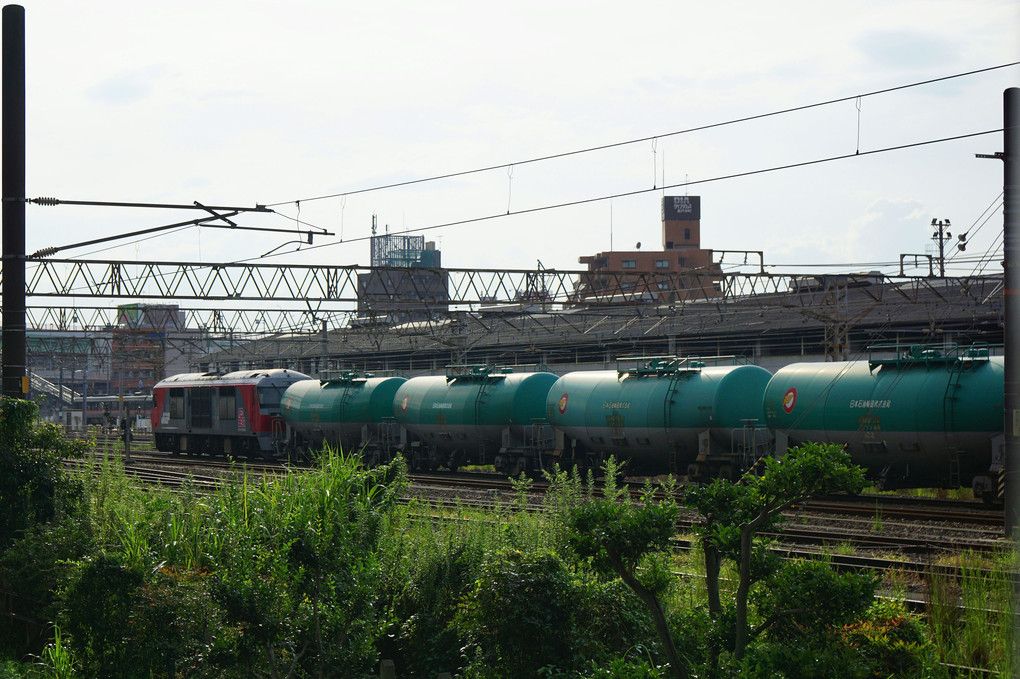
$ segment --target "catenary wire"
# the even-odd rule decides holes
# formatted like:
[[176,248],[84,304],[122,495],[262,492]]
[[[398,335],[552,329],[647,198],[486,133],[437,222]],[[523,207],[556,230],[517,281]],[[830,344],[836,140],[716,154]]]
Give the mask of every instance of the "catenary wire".
[[[888,147],[827,157],[703,179],[683,182],[657,188],[653,187],[548,205],[488,215],[421,227],[404,229],[403,233],[416,233],[516,216],[581,205],[656,192],[662,189],[670,189],[735,179],[773,172],[806,167],[814,165],[925,146],[1002,132],[1002,128]],[[341,242],[320,244],[300,248],[301,252],[367,240],[373,236],[361,236]],[[236,261],[235,263],[254,261],[264,257],[255,257]],[[273,257],[292,254],[296,251],[272,253]]]
[[268,208],[300,202],[308,202],[335,198],[390,189],[453,178],[521,165],[530,164],[641,143],[655,142],[659,139],[687,134],[811,109],[848,101],[859,101],[860,99],[978,74],[1020,65],[1019,61],[872,91],[779,110],[685,129],[626,141],[612,143],[524,160],[411,180],[293,200],[265,204]]

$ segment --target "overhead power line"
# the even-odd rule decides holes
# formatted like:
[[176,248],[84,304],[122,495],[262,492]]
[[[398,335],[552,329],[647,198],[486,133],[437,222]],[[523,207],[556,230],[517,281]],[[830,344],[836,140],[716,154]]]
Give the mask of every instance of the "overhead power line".
[[980,69],[916,82],[828,100],[739,118],[631,140],[612,143],[518,161],[417,179],[299,199],[269,203],[265,207],[273,207],[287,204],[316,201],[397,188],[429,182],[453,178],[500,169],[507,169],[516,166],[530,164],[635,144],[653,142],[659,139],[702,131],[811,109],[922,86],[1020,65],[1020,61]]
[[[679,183],[605,195],[572,201],[488,215],[421,227],[404,229],[401,233],[416,233],[515,216],[582,205],[591,203],[661,191],[665,190],[740,178],[784,170],[806,167],[820,164],[925,146],[998,133],[1002,132],[1002,128],[990,130],[864,151],[781,165],[697,180],[686,180]],[[338,242],[302,247],[299,251],[306,252],[311,250],[369,240],[372,236],[361,236]],[[296,251],[268,253],[260,257],[238,260],[238,263],[254,261],[265,257],[291,254]]]

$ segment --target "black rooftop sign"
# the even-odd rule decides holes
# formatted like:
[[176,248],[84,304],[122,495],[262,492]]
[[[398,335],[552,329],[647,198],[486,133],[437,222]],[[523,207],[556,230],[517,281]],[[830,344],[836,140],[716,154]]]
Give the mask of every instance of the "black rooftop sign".
[[662,221],[700,221],[700,196],[663,196],[662,213]]

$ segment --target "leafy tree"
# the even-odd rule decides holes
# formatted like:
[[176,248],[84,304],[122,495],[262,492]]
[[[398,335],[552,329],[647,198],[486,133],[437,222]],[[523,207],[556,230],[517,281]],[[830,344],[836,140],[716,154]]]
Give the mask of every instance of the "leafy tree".
[[660,597],[673,578],[664,561],[653,556],[669,551],[669,541],[675,534],[679,509],[673,498],[672,486],[667,488],[666,499],[656,500],[651,486],[646,487],[641,503],[631,503],[625,496],[625,491],[614,486],[618,469],[612,459],[605,465],[605,484],[602,498],[592,498],[567,512],[571,532],[570,545],[580,557],[590,558],[594,567],[600,572],[616,574],[637,596],[650,612],[658,636],[675,677],[687,677],[687,664],[681,660]]
[[[767,459],[765,471],[760,477],[744,477],[736,484],[718,480],[704,486],[691,488],[686,495],[686,504],[700,513],[703,520],[697,531],[701,535],[705,564],[710,614],[719,620],[723,611],[719,594],[719,567],[723,557],[737,561],[739,575],[734,604],[735,628],[732,649],[734,660],[741,661],[752,633],[748,624],[748,601],[755,574],[752,569],[756,552],[754,538],[757,533],[771,528],[782,519],[782,512],[812,496],[840,492],[859,492],[864,486],[863,470],[851,464],[849,455],[837,445],[808,443],[792,449],[780,459]],[[805,613],[802,606],[818,609],[824,594],[795,609],[775,609],[775,615],[781,618]],[[773,626],[780,621],[769,618],[764,625]]]
[[31,526],[52,521],[61,511],[75,508],[81,496],[82,487],[62,472],[61,463],[64,458],[80,456],[88,444],[80,441],[65,441],[55,425],[38,422],[38,407],[33,402],[0,396],[0,550],[6,549],[12,540]]
[[770,572],[763,580],[764,586],[753,592],[752,599],[764,621],[754,629],[755,637],[767,631],[771,639],[784,643],[794,642],[815,633],[823,643],[830,630],[855,622],[873,600],[876,587],[880,584],[880,578],[873,574],[840,573],[826,563],[819,561],[786,561]]
[[466,652],[475,654],[473,660],[496,672],[498,676],[515,677],[535,676],[539,668],[550,664],[562,667],[571,665],[573,614],[576,601],[570,575],[559,558],[553,554],[531,556],[516,550],[504,550],[491,556],[484,566],[472,592],[466,596],[457,620],[470,640]]
[[[558,554],[540,549],[529,551],[502,549],[491,552],[484,562],[472,589],[463,597],[454,624],[464,639],[462,677],[578,677],[587,664],[594,668],[621,662],[630,655],[640,656],[655,638],[642,603],[617,579],[606,581],[593,578],[591,571],[571,572],[566,561]],[[648,664],[639,659],[634,666]]]
[[80,520],[54,521],[26,532],[0,555],[0,589],[14,594],[7,601],[7,612],[13,614],[6,624],[0,625],[0,656],[21,657],[40,654],[47,639],[45,625],[54,620],[57,612],[57,585],[65,579],[65,573],[73,568],[71,563],[94,551],[97,546]]
[[85,677],[149,677],[149,672],[137,646],[122,643],[132,635],[131,615],[135,593],[144,581],[144,574],[128,567],[115,557],[103,555],[84,563],[64,593],[65,612],[60,621],[61,627],[75,639],[75,652]]

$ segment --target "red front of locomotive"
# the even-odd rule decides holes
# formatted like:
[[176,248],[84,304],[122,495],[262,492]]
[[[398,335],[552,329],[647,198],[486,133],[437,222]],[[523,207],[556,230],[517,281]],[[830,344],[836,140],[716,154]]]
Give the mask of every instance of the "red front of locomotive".
[[174,453],[226,455],[243,454],[271,457],[283,430],[283,423],[279,413],[280,400],[287,386],[298,381],[311,379],[308,375],[285,369],[235,371],[224,375],[205,373],[175,375],[160,382],[153,388],[154,404],[151,418],[157,450]]

